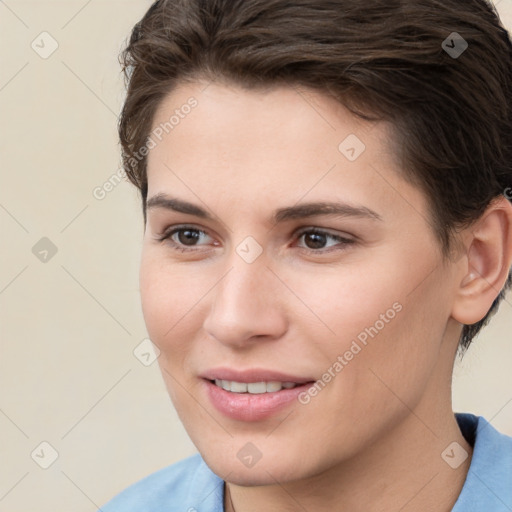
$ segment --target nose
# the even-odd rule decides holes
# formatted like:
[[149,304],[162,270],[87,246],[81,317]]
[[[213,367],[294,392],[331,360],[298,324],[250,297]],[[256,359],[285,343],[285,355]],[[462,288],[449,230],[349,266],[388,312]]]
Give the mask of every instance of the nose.
[[[266,260],[262,255],[250,264],[234,253],[228,270],[211,292],[211,307],[203,325],[206,332],[218,341],[233,348],[243,348],[257,341],[274,340],[282,336],[287,327],[286,315],[279,298],[284,297],[284,288],[273,272],[266,266]],[[281,288],[283,293],[278,293]]]

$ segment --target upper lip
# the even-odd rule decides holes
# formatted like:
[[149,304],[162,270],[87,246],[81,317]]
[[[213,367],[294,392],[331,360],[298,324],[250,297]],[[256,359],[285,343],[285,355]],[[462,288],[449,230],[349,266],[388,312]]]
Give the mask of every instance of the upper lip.
[[203,373],[199,376],[208,380],[225,380],[245,383],[277,381],[278,382],[290,382],[302,384],[313,381],[316,379],[306,377],[306,378],[268,369],[255,368],[243,370],[237,370],[226,367],[211,368]]

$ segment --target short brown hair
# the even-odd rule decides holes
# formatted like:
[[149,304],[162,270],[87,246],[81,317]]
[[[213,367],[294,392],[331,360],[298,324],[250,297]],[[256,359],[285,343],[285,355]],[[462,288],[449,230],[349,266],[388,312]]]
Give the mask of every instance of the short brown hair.
[[[129,42],[120,57],[127,86],[127,95],[118,124],[124,168],[130,181],[139,188],[146,222],[147,177],[146,156],[141,157],[139,149],[146,145],[156,110],[164,98],[179,84],[200,79],[226,81],[248,89],[268,88],[277,85],[303,86],[332,95],[354,114],[369,121],[389,120],[394,130],[394,148],[404,177],[425,192],[431,205],[431,224],[446,257],[450,252],[456,229],[468,226],[481,216],[491,201],[512,188],[512,42],[493,5],[484,0],[281,0],[158,0],[133,28]],[[495,312],[512,282],[510,272],[506,284],[497,296],[486,316],[476,324],[463,326],[459,347],[463,354],[475,336]]]

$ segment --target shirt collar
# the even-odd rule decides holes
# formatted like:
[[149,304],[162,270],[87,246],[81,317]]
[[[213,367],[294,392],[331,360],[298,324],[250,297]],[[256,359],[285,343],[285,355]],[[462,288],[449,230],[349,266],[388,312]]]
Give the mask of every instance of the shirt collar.
[[472,461],[461,492],[451,512],[512,512],[512,438],[497,431],[485,418],[467,413],[455,413],[456,420],[464,437],[473,447]]

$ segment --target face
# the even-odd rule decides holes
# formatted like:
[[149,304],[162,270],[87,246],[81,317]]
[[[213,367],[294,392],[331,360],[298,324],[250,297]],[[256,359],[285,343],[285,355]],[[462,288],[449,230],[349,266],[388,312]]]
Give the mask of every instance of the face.
[[253,93],[231,86],[196,82],[174,90],[161,105],[154,120],[154,137],[148,160],[148,206],[140,273],[142,305],[149,336],[161,352],[158,360],[169,394],[189,435],[208,465],[219,475],[242,486],[310,478],[359,454],[391,431],[417,406],[436,408],[433,379],[449,379],[439,368],[439,356],[449,318],[453,271],[443,263],[440,248],[429,223],[427,197],[401,177],[388,145],[389,125],[361,121],[329,97],[316,92],[285,87]]

